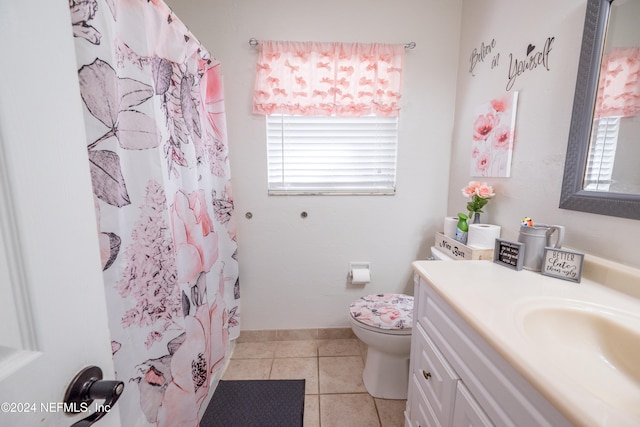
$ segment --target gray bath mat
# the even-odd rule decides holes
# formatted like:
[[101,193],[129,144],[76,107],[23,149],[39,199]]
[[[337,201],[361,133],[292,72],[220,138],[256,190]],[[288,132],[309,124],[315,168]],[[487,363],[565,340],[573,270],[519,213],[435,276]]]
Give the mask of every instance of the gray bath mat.
[[201,427],[302,427],[303,423],[305,380],[250,380],[220,381],[205,412],[200,424]]

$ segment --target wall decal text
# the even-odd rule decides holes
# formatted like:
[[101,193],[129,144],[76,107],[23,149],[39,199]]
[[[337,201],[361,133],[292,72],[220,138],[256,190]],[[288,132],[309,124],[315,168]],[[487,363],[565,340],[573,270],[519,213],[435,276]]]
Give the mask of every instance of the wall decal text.
[[[473,77],[475,76],[474,72],[475,68],[479,62],[483,62],[495,49],[496,45],[496,40],[492,39],[490,43],[486,44],[482,42],[479,48],[475,48],[473,49],[469,60],[470,64],[469,71]],[[498,65],[499,53],[492,57],[491,69],[492,69]]]
[[548,37],[541,51],[535,51],[535,45],[529,44],[526,49],[527,55],[526,53],[527,58],[522,60],[515,58],[513,54],[509,54],[510,61],[508,73],[508,82],[505,89],[508,91],[513,87],[517,77],[529,70],[533,70],[541,66],[548,71],[550,70],[549,65],[549,54],[552,49],[552,44],[556,37]]

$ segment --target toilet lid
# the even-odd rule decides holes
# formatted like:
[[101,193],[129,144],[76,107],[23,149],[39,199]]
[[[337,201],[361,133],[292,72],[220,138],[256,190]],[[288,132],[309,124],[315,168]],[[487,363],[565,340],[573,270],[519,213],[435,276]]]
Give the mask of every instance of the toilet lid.
[[390,330],[399,329],[412,329],[413,301],[413,297],[402,294],[373,294],[362,297],[350,305],[350,312],[352,317],[360,322],[377,328]]

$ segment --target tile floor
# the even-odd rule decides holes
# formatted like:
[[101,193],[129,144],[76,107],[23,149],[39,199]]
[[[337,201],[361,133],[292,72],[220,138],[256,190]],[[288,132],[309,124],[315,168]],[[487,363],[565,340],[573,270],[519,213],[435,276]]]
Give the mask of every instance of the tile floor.
[[362,381],[362,373],[366,348],[357,338],[308,339],[277,340],[248,341],[244,339],[236,343],[232,357],[222,379],[229,380],[254,379],[305,379],[306,390],[304,416],[304,427],[400,427],[404,425],[405,400],[390,400],[374,398],[367,393]]

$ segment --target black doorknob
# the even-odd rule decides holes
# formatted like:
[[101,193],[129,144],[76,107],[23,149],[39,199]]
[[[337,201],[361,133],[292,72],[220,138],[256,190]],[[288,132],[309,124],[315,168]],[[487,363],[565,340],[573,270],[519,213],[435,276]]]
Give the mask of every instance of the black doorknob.
[[120,381],[110,380],[103,380],[103,374],[101,369],[96,366],[89,366],[78,372],[66,390],[64,399],[65,409],[69,412],[81,412],[86,411],[94,400],[101,399],[105,399],[104,403],[96,406],[96,411],[87,417],[73,424],[72,427],[88,427],[103,417],[108,413],[124,391],[124,383]]

